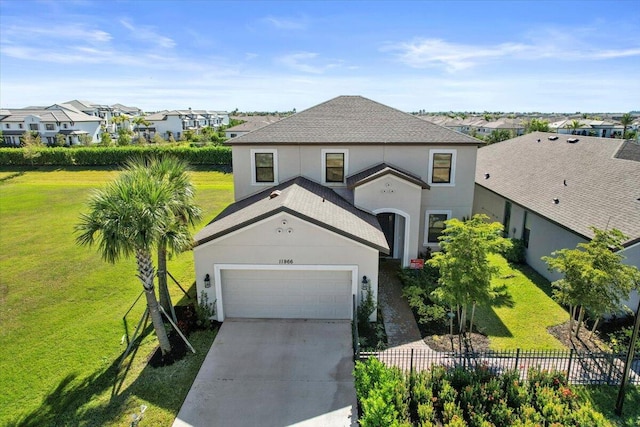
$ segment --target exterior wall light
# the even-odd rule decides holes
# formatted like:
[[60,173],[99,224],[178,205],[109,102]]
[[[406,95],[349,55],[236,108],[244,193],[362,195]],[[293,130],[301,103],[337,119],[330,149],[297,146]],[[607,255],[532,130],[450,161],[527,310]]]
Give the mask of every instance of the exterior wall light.
[[366,275],[362,277],[362,290],[365,291],[369,292],[370,290],[370,280],[368,279]]
[[204,284],[205,288],[209,288],[211,287],[211,283],[210,276],[209,274],[206,274],[204,278]]

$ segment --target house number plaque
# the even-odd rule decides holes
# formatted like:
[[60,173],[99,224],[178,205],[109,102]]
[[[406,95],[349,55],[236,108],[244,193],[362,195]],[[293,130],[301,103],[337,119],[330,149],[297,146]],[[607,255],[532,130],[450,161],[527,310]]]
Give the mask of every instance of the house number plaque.
[[293,259],[280,259],[279,262],[279,264],[294,264],[294,263]]

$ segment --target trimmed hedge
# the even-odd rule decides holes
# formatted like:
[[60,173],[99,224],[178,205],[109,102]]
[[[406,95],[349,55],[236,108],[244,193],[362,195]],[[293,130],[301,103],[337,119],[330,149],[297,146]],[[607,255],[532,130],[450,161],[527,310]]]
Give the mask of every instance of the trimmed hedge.
[[129,146],[125,147],[76,147],[72,148],[60,147],[43,148],[39,150],[36,158],[25,158],[23,148],[0,148],[0,166],[107,166],[123,164],[128,158],[138,155],[153,154],[157,155],[170,154],[186,161],[192,165],[231,165],[231,147],[221,146],[190,147],[182,146],[178,147],[172,146]]

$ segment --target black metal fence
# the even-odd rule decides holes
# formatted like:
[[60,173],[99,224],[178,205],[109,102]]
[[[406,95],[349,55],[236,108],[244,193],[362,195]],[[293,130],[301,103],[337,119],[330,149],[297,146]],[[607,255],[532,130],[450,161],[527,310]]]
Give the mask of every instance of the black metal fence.
[[[438,352],[428,349],[400,348],[373,352],[360,352],[358,358],[362,360],[371,357],[375,357],[389,366],[395,366],[405,371],[418,371],[427,370],[434,366],[473,368],[483,366],[497,374],[512,370],[518,370],[522,380],[526,379],[530,368],[551,371],[559,371],[564,372],[570,384],[595,384],[618,385],[622,379],[626,354],[617,354],[602,352],[586,352],[570,350],[517,350],[455,353],[451,352]],[[629,384],[640,385],[640,358],[635,358],[630,369]]]

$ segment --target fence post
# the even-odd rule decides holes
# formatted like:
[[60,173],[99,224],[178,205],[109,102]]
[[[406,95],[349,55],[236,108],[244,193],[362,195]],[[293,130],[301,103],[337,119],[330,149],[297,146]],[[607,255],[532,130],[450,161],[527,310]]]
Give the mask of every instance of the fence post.
[[569,359],[567,369],[567,382],[570,383],[570,378],[571,378],[570,374],[573,357],[574,351],[573,347],[572,349],[571,347],[570,352]]
[[610,353],[607,358],[609,361],[609,368],[607,376],[607,385],[611,385],[611,379],[614,365],[615,361],[615,357],[614,357],[613,353]]
[[518,370],[518,372],[520,372],[519,363],[520,352],[520,348],[519,347],[516,351],[516,356],[515,365],[514,369]]
[[410,357],[410,375],[413,371],[413,364],[414,352],[414,348],[411,348]]

